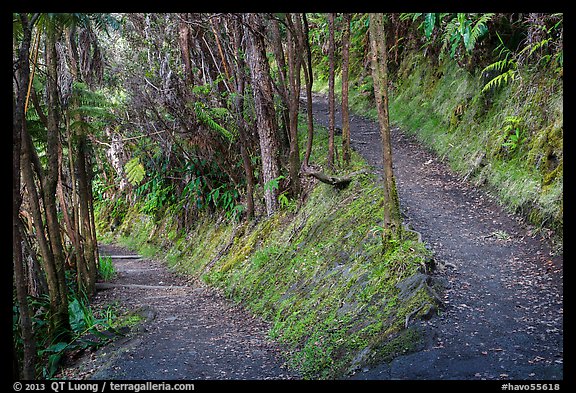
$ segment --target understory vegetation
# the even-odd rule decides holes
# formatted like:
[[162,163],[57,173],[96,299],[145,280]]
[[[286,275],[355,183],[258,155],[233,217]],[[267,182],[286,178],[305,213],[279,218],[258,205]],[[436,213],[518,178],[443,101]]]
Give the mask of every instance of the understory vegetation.
[[432,69],[431,64],[423,56],[413,55],[406,58],[399,71],[398,85],[391,101],[391,116],[398,125],[412,133],[446,159],[454,170],[477,185],[487,185],[491,191],[510,211],[519,213],[540,229],[549,228],[557,234],[558,247],[562,247],[563,209],[563,96],[562,82],[546,71],[536,72],[526,69],[520,81],[486,92],[482,91],[483,81],[478,74],[472,75],[450,63]]

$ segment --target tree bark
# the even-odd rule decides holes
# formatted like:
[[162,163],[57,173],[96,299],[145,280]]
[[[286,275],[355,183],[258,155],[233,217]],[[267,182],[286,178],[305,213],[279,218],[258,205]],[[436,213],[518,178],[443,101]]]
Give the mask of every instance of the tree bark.
[[54,279],[56,283],[55,293],[51,293],[52,317],[51,332],[54,337],[69,331],[69,324],[67,290],[65,279],[63,246],[60,231],[60,227],[57,216],[56,200],[55,196],[59,170],[58,165],[59,134],[58,117],[59,106],[58,101],[57,72],[56,29],[55,23],[50,23],[47,28],[46,41],[47,87],[47,100],[48,110],[47,119],[48,123],[46,152],[47,162],[47,169],[44,177],[43,196],[50,247],[53,255]]
[[294,16],[294,21],[292,14],[287,14],[286,18],[288,26],[288,40],[289,86],[289,97],[290,137],[289,168],[291,189],[293,197],[299,196],[300,192],[300,180],[299,176],[300,166],[300,156],[298,142],[298,124],[299,102],[301,82],[300,79],[300,73],[302,61],[301,55],[302,51],[301,38],[301,22],[297,13]]
[[89,298],[95,293],[95,285],[97,277],[97,264],[95,250],[96,246],[92,233],[92,229],[90,203],[90,184],[86,160],[87,154],[86,139],[86,135],[81,131],[78,137],[77,171],[79,208],[78,210],[79,216],[79,221],[80,235],[83,242],[83,258],[85,265],[83,269],[84,276],[79,278],[80,290],[84,292]]
[[345,165],[348,165],[350,161],[350,133],[349,110],[348,98],[349,62],[350,30],[351,13],[344,13],[344,25],[342,41],[342,111],[342,157]]
[[282,104],[280,111],[281,123],[278,136],[280,145],[281,156],[283,157],[290,154],[290,117],[289,88],[287,80],[288,79],[286,62],[286,58],[284,54],[282,38],[280,31],[279,22],[276,18],[271,20],[271,31],[274,42],[272,47],[278,70],[278,84],[274,85],[279,94]]
[[237,117],[241,154],[246,180],[246,215],[249,220],[254,217],[254,200],[253,196],[255,183],[254,175],[251,161],[249,153],[249,143],[247,133],[247,126],[244,117],[245,71],[244,73],[245,62],[241,55],[242,39],[242,31],[239,23],[233,23],[233,41],[235,53],[236,75],[237,83],[236,90],[237,95],[234,103]]
[[[263,181],[265,186],[275,179],[279,177],[279,171],[278,148],[276,116],[274,107],[270,69],[266,55],[264,43],[265,29],[261,14],[245,14],[244,19],[247,26],[248,46],[248,60],[250,69],[256,116],[256,121],[260,142]],[[273,187],[265,187],[264,197],[268,216],[272,215],[278,208],[278,190]]]
[[370,26],[371,62],[375,96],[378,113],[382,143],[384,190],[384,228],[387,228],[384,232],[385,240],[391,238],[398,236],[401,230],[401,219],[399,201],[393,171],[388,105],[388,94],[387,87],[388,83],[387,72],[387,50],[385,33],[383,23],[383,14],[370,14]]
[[27,299],[28,292],[26,283],[25,270],[22,252],[22,237],[19,227],[19,215],[22,198],[20,190],[21,178],[21,156],[22,136],[25,125],[25,113],[26,89],[30,80],[29,57],[32,29],[32,24],[24,12],[20,16],[23,32],[23,37],[20,45],[18,59],[19,67],[17,73],[18,84],[16,97],[13,96],[13,152],[12,217],[13,237],[12,241],[13,249],[13,260],[14,282],[18,304],[20,333],[23,345],[23,355],[22,364],[20,368],[14,352],[13,375],[23,379],[30,380],[35,379],[36,351],[36,345],[33,333],[31,319]]
[[320,171],[319,171],[309,169],[302,174],[314,177],[320,181],[327,184],[334,186],[340,189],[346,188],[354,178],[355,176],[369,172],[364,169],[340,177],[328,175]]
[[328,96],[329,110],[329,129],[328,152],[327,160],[329,168],[334,168],[334,153],[335,115],[335,95],[334,91],[335,79],[335,53],[334,55],[335,47],[334,37],[335,33],[334,31],[335,27],[334,25],[335,13],[328,13],[329,33],[329,92]]
[[307,103],[307,117],[308,133],[305,157],[304,160],[304,167],[308,167],[313,144],[314,128],[312,104],[313,71],[312,70],[312,57],[309,39],[309,29],[306,14],[302,12],[303,24],[303,40],[306,51],[306,65],[304,68],[305,81],[306,85]]

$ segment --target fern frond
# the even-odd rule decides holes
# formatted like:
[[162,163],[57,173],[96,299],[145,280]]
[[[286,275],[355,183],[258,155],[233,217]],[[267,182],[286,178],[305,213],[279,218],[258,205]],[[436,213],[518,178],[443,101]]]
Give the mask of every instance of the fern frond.
[[423,14],[421,13],[401,13],[399,17],[400,21],[403,21],[411,19],[412,23],[413,22]]
[[212,118],[203,108],[201,102],[194,102],[194,110],[196,115],[200,121],[212,130],[221,134],[227,139],[231,142],[234,140],[233,134],[225,128],[220,125],[215,121]]
[[444,30],[443,41],[441,49],[441,52],[445,52],[447,50],[448,46],[453,39],[453,38],[459,34],[458,29],[458,19],[454,18],[449,21],[448,21],[446,26]]
[[510,69],[505,72],[497,76],[488,82],[484,87],[481,92],[483,93],[490,90],[495,89],[507,84],[515,78],[516,73],[516,69]]
[[470,34],[470,46],[473,48],[478,40],[485,35],[488,31],[486,24],[490,21],[495,14],[493,13],[486,13],[481,16],[476,22],[473,27]]
[[518,56],[520,56],[525,52],[529,50],[529,53],[527,57],[529,57],[537,50],[548,44],[550,40],[550,38],[546,39],[544,39],[538,42],[532,43],[523,48],[518,54]]
[[482,73],[494,71],[497,71],[501,73],[507,68],[511,69],[515,69],[515,62],[509,59],[504,59],[491,64],[490,64],[483,69]]
[[72,130],[76,130],[81,132],[86,131],[96,132],[97,130],[91,123],[84,120],[73,120],[70,124],[70,129]]
[[143,166],[140,161],[139,157],[135,157],[125,163],[124,168],[128,181],[134,186],[138,185],[144,178],[145,174],[145,170]]

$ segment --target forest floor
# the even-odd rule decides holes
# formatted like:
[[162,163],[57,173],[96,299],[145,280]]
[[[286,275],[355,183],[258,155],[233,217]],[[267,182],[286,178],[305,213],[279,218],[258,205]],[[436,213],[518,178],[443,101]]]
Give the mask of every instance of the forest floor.
[[[426,341],[420,351],[398,357],[389,364],[382,364],[353,375],[352,379],[538,379],[563,379],[563,256],[552,253],[548,242],[535,229],[525,224],[520,217],[508,213],[486,192],[471,185],[453,173],[447,165],[415,139],[395,127],[392,131],[393,161],[401,207],[406,223],[420,233],[433,252],[438,269],[434,274],[446,281],[445,308],[439,315],[421,323]],[[351,114],[351,146],[373,166],[382,171],[382,156],[378,122]],[[328,103],[323,95],[314,95],[313,112],[316,123],[328,127]],[[341,128],[341,113],[337,111],[336,126]]]
[[[490,195],[460,179],[445,164],[413,138],[393,128],[393,159],[401,206],[407,223],[420,233],[433,252],[438,268],[433,274],[446,283],[445,309],[429,320],[419,322],[425,340],[417,352],[398,357],[391,362],[364,369],[348,378],[355,379],[519,379],[551,380],[563,378],[563,256],[554,255],[539,233],[514,215],[507,214]],[[96,306],[117,303],[128,309],[139,310],[147,318],[139,330],[83,357],[62,372],[61,377],[72,379],[298,379],[298,375],[287,369],[279,346],[267,339],[268,325],[225,298],[220,292],[171,273],[161,261],[145,259],[115,259],[117,274],[110,287],[99,291],[94,300]],[[381,169],[381,149],[378,123],[360,116],[351,115],[352,146],[372,165]],[[313,108],[316,122],[328,126],[328,106],[324,96],[316,95]],[[102,245],[102,254],[130,254],[120,247]],[[341,116],[337,113],[337,126],[341,127]]]

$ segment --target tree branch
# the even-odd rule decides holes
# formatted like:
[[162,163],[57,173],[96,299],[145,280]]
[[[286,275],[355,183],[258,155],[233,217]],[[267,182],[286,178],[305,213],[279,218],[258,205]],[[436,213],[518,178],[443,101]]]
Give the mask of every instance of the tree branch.
[[314,177],[320,181],[324,183],[328,184],[340,189],[346,188],[355,176],[366,173],[370,173],[368,169],[363,169],[349,174],[342,177],[338,177],[325,174],[325,173],[308,168],[302,170],[302,174]]

